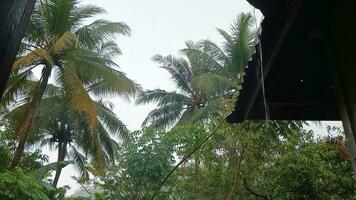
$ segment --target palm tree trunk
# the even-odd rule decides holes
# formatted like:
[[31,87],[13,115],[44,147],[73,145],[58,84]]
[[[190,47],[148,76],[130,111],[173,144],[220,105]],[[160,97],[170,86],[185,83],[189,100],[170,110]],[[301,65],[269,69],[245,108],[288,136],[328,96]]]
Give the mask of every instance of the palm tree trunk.
[[[65,143],[60,143],[58,147],[58,157],[57,161],[59,162],[64,161],[66,155],[67,149],[67,142],[63,142]],[[59,179],[59,178],[61,174],[62,168],[57,168],[56,172],[55,177],[52,184],[54,186],[52,187],[57,187],[57,186]]]
[[18,165],[22,157],[29,134],[36,112],[44,94],[46,89],[51,72],[51,67],[50,65],[46,65],[45,67],[41,78],[39,87],[36,92],[31,101],[21,122],[18,126],[16,130],[16,134],[17,134],[19,138],[19,142],[14,154],[13,160],[12,160],[10,168],[13,169]]

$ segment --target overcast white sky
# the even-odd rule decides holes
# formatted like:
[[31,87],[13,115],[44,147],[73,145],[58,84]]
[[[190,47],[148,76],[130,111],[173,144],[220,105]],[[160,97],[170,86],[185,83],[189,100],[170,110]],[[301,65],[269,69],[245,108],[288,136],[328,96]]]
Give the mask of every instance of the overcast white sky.
[[[220,43],[222,39],[217,32],[216,28],[228,29],[230,24],[239,13],[244,12],[252,12],[253,10],[249,4],[244,0],[84,0],[84,4],[94,4],[107,10],[107,14],[100,16],[100,18],[108,19],[114,21],[122,21],[128,24],[132,30],[132,37],[118,37],[118,43],[124,54],[117,59],[122,71],[146,89],[152,89],[159,88],[167,90],[174,90],[174,86],[170,83],[168,73],[157,67],[159,66],[151,61],[151,57],[155,54],[160,54],[164,55],[171,54],[177,55],[179,49],[183,48],[185,40],[191,40],[196,41],[202,39],[208,39]],[[114,111],[128,127],[131,130],[137,130],[149,111],[154,108],[154,105],[139,106],[124,101],[118,98],[109,99],[115,104]],[[63,171],[59,181],[59,186],[66,185],[72,186],[68,194],[72,194],[79,186],[69,177],[76,174],[72,167],[68,166]],[[56,152],[50,153],[51,161],[56,161]]]

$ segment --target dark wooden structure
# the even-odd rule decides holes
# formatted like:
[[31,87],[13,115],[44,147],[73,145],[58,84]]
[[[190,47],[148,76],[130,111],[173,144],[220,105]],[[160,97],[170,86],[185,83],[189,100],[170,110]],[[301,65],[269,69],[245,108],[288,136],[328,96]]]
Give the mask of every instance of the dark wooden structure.
[[24,35],[26,27],[33,9],[36,0],[1,0],[0,5],[0,99],[11,71],[11,66],[14,60],[21,41]]
[[[265,17],[262,23],[262,33],[255,53],[246,70],[245,80],[234,111],[228,118],[229,122],[239,122],[252,119],[261,120],[266,119],[266,109],[269,118],[273,120],[342,120],[352,156],[354,170],[356,174],[356,145],[355,141],[356,135],[356,1],[346,0],[247,0],[254,6],[259,9]],[[262,82],[264,82],[265,102],[263,97]],[[262,75],[261,66],[263,70]]]

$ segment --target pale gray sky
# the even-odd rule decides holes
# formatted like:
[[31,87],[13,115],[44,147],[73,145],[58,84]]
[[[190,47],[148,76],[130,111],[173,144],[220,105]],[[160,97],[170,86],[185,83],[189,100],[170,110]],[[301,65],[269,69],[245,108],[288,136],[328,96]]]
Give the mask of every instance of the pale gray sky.
[[[168,73],[157,67],[159,66],[151,61],[151,57],[155,54],[160,54],[164,55],[171,54],[177,55],[179,49],[183,48],[185,40],[191,40],[195,41],[203,39],[209,39],[221,44],[222,39],[217,32],[216,28],[228,29],[230,24],[239,13],[244,12],[253,12],[252,7],[244,0],[84,0],[84,4],[93,4],[101,7],[107,10],[107,14],[100,16],[102,18],[114,21],[122,21],[128,24],[132,30],[132,37],[120,37],[117,41],[124,54],[117,59],[118,64],[121,66],[121,70],[138,83],[145,89],[152,89],[159,88],[167,90],[175,90],[169,79]],[[115,106],[114,111],[127,126],[131,130],[135,130],[139,129],[142,122],[150,110],[154,109],[154,105],[139,106],[124,101],[118,98],[108,99],[113,102]],[[70,195],[79,187],[71,177],[77,174],[72,167],[68,165],[63,171],[59,181],[59,186],[66,185],[71,186]],[[56,161],[56,152],[44,151],[50,155],[51,161]]]

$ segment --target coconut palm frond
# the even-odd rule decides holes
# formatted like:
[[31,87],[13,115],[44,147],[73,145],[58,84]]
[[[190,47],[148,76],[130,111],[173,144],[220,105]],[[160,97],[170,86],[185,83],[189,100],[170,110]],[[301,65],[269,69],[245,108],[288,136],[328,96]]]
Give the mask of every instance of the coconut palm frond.
[[211,95],[220,95],[225,94],[230,91],[234,89],[236,89],[237,85],[235,81],[223,76],[217,74],[205,73],[204,74],[197,75],[193,81],[193,85],[197,88],[199,88],[204,94]]
[[97,122],[96,118],[98,113],[98,110],[95,103],[91,98],[84,87],[83,86],[81,81],[77,75],[75,73],[68,70],[65,70],[62,77],[64,90],[68,99],[70,105],[76,110],[80,112],[84,112],[87,115],[88,125],[90,128],[95,129],[97,125]]
[[156,89],[154,90],[148,90],[141,92],[138,96],[136,100],[136,104],[145,104],[150,103],[157,102],[159,106],[163,106],[169,104],[181,104],[186,103],[190,101],[188,97],[182,94],[180,94],[176,92],[168,92],[160,89]]
[[159,127],[166,128],[170,127],[171,126],[178,120],[181,115],[183,111],[183,109],[182,105],[173,104],[169,104],[155,109],[150,112],[144,121],[142,125],[143,127],[150,126],[157,128]]
[[214,57],[211,53],[207,51],[203,48],[201,46],[193,48],[189,47],[181,50],[187,57],[192,68],[193,73],[197,75],[197,74],[211,72],[218,72],[224,69],[223,64],[224,63],[220,63],[220,60]]
[[86,157],[79,152],[75,147],[71,145],[72,148],[71,149],[68,153],[70,159],[74,161],[74,165],[77,170],[78,170],[81,175],[81,177],[88,181],[89,177],[89,172],[90,170],[88,166],[88,162],[86,161]]
[[126,76],[124,73],[114,69],[110,69],[109,68],[101,70],[101,74],[105,74],[104,78],[98,80],[94,83],[89,86],[89,91],[95,95],[98,96],[104,97],[111,96],[115,96],[117,95],[122,97],[127,100],[128,100],[136,95],[140,89],[140,86],[128,78]]
[[115,158],[116,150],[118,149],[118,145],[110,136],[110,135],[102,125],[100,123],[99,128],[99,136],[101,144],[101,146],[105,152],[105,160],[109,162],[114,162]]
[[112,60],[114,57],[122,54],[122,52],[118,45],[118,44],[113,41],[110,41],[102,43],[100,47],[98,47],[95,51],[105,59]]
[[161,55],[156,55],[152,57],[152,60],[162,65],[160,67],[166,70],[170,73],[172,81],[175,83],[178,88],[187,93],[192,93],[192,89],[190,84],[193,75],[190,67],[188,62],[184,59],[180,58],[177,58],[173,56],[167,56],[165,57]]
[[101,171],[105,169],[107,165],[107,161],[104,149],[103,144],[101,140],[100,133],[96,133],[98,134],[93,135],[92,140],[92,144],[91,149],[89,153],[91,157],[91,163],[95,169]]
[[77,26],[80,26],[84,20],[92,18],[92,17],[97,15],[106,13],[106,12],[103,8],[93,5],[83,5],[79,6],[77,5],[75,9],[72,9],[71,13],[71,17],[70,19],[73,29],[75,29],[75,30],[80,27]]
[[131,31],[130,27],[124,23],[122,22],[113,22],[106,20],[104,20],[100,19],[95,21],[88,25],[82,27],[77,30],[76,29],[75,35],[76,34],[80,45],[84,47],[92,48],[95,47],[104,42],[108,42],[113,40],[119,35],[130,35]]
[[115,113],[105,106],[101,101],[97,101],[96,103],[99,110],[99,117],[100,121],[110,132],[112,134],[116,136],[120,139],[124,139],[128,136],[129,132],[129,131],[126,126],[115,114]]
[[76,35],[70,32],[71,31],[67,31],[58,39],[57,39],[52,47],[52,53],[57,54],[64,50],[65,48],[65,47],[74,45],[77,41]]
[[230,54],[231,58],[232,65],[230,67],[231,72],[240,74],[244,71],[249,59],[250,59],[253,51],[252,51],[254,43],[255,36],[255,32],[251,30],[252,24],[252,20],[251,15],[247,14],[240,14],[234,22],[231,27],[230,35],[233,40],[233,45],[228,49],[225,50]]
[[43,64],[47,63],[51,65],[53,65],[53,60],[49,53],[44,49],[35,49],[26,55],[18,58],[14,63],[12,67],[13,70],[15,70],[21,67],[27,67],[35,64],[38,62],[40,63],[38,64]]

